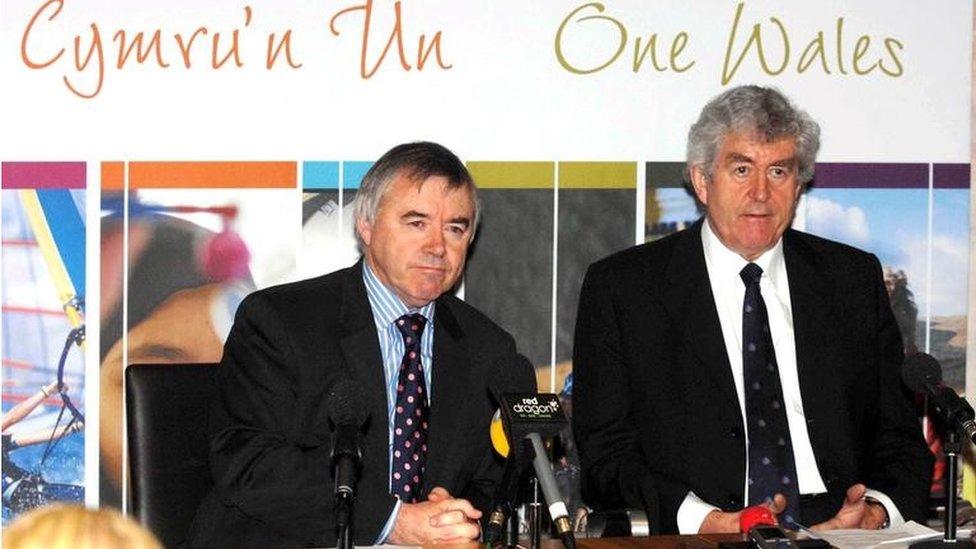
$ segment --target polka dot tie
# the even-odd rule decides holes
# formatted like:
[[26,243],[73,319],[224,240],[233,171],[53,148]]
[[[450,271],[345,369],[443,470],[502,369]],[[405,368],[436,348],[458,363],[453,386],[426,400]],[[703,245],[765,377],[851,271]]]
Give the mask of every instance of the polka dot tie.
[[426,460],[428,424],[428,413],[427,396],[421,359],[420,342],[426,320],[421,314],[406,314],[394,322],[404,338],[405,348],[404,355],[399,369],[394,424],[394,434],[391,491],[404,502],[411,503],[419,499]]
[[775,494],[780,493],[787,497],[787,509],[779,516],[780,524],[791,526],[799,520],[799,490],[796,478],[796,469],[780,378],[769,326],[767,310],[760,291],[760,281],[763,271],[758,265],[749,262],[739,274],[746,286],[743,309],[743,369],[748,440],[749,474],[748,483],[749,505],[761,504],[772,499]]

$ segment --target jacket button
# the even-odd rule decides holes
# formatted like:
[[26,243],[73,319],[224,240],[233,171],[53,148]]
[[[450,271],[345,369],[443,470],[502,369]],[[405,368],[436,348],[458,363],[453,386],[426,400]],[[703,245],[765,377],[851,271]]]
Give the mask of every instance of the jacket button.
[[741,503],[737,495],[733,494],[731,494],[728,499],[729,503],[732,508],[737,508],[741,506]]
[[731,427],[729,431],[730,436],[735,439],[742,437],[742,433],[739,427]]

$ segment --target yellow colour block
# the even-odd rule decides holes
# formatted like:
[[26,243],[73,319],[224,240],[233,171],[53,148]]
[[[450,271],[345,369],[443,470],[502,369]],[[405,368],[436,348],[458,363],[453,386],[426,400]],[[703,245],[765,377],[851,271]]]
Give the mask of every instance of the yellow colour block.
[[473,161],[466,164],[478,187],[485,189],[554,189],[555,162],[511,162]]
[[637,189],[637,164],[633,162],[559,162],[559,187],[569,189]]

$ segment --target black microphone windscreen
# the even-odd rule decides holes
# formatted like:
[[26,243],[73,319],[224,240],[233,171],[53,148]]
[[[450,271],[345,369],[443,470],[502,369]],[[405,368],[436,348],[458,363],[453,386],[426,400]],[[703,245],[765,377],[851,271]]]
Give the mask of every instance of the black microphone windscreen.
[[534,376],[535,371],[531,363],[523,355],[518,355],[515,364],[505,363],[496,364],[492,371],[492,375],[488,382],[488,389],[496,405],[500,404],[502,394],[506,393],[527,392],[532,392],[536,390],[536,384]]
[[905,358],[902,370],[902,378],[906,386],[913,391],[918,393],[922,393],[926,392],[926,388],[936,386],[940,384],[942,380],[942,376],[941,367],[936,359],[930,355],[925,353],[915,353]]
[[334,382],[331,386],[328,393],[328,414],[331,421],[336,425],[352,425],[359,428],[368,420],[369,413],[365,405],[366,400],[365,393],[360,385],[351,379],[344,377]]

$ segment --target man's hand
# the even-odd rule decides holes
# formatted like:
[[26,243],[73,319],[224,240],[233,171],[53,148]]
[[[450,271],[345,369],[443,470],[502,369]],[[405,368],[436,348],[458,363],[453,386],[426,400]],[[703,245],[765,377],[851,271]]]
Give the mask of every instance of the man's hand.
[[449,492],[445,488],[439,487],[434,487],[428,495],[427,501],[431,502],[436,503],[450,499],[452,497]]
[[856,528],[865,529],[880,529],[887,520],[887,512],[882,505],[874,502],[868,502],[865,498],[866,486],[862,484],[855,484],[848,488],[844,502],[841,508],[834,517],[822,523],[812,526],[811,530],[815,531]]
[[466,500],[452,497],[444,488],[436,487],[429,493],[427,501],[410,504],[402,504],[396,519],[393,530],[388,539],[388,543],[398,545],[421,545],[433,543],[442,543],[463,542],[477,539],[480,533],[480,527],[477,521],[483,514]]
[[[740,518],[743,511],[733,512],[725,512],[714,510],[709,513],[703,521],[699,529],[699,533],[736,533],[740,532]],[[777,494],[771,503],[764,504],[776,517],[785,510],[787,502],[786,497],[781,494]]]

